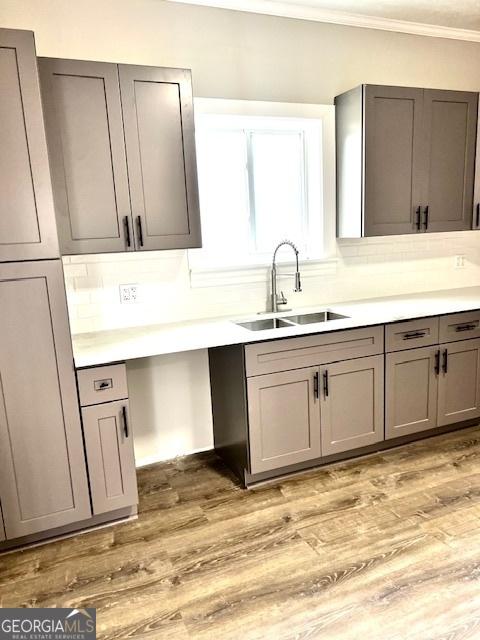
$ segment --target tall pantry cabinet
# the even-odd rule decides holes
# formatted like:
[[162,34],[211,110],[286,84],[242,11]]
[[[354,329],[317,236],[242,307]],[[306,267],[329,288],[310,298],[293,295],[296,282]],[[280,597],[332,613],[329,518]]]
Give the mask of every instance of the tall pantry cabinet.
[[0,223],[0,542],[71,524],[91,517],[91,511],[61,260],[59,254],[33,33],[22,31],[0,29]]

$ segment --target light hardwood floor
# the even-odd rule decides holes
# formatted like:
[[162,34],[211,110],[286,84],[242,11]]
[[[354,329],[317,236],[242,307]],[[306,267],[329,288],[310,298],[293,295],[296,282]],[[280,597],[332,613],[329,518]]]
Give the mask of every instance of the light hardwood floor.
[[241,490],[213,454],[193,456],[150,467],[139,472],[141,500],[139,520],[0,557],[0,606],[35,606],[96,607],[99,639],[136,638],[180,640],[292,640],[296,639],[355,640],[454,640],[480,637],[480,427],[476,427],[412,444],[356,461],[338,464],[252,491]]

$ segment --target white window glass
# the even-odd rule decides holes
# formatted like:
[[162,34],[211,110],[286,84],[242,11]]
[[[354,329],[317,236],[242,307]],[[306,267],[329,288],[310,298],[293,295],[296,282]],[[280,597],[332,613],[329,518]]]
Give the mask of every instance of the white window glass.
[[[325,203],[332,209],[331,187],[325,197],[325,174],[331,182],[333,151],[324,149],[323,119],[315,117],[300,117],[240,115],[207,111],[196,117],[197,145],[197,157],[202,225],[203,249],[189,250],[190,264],[201,269],[265,265],[269,264],[275,246],[282,240],[289,239],[299,247],[301,260],[323,258],[324,237]],[[333,138],[333,113],[327,131],[329,140]],[[289,260],[289,254],[283,253],[278,260]],[[327,107],[314,107],[323,115]],[[328,157],[329,165],[324,165],[323,157]],[[305,108],[298,104],[297,110]]]
[[251,187],[250,212],[252,243],[257,252],[268,252],[280,241],[287,238],[296,243],[299,249],[306,250],[305,201],[304,142],[302,132],[253,132],[249,133],[251,160]]

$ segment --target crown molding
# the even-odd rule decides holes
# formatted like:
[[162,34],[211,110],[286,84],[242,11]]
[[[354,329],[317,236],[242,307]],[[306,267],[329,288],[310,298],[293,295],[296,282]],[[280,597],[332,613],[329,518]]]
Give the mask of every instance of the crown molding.
[[262,14],[349,26],[397,32],[422,36],[442,38],[476,42],[480,42],[480,31],[419,23],[344,12],[316,7],[306,2],[298,3],[276,0],[168,0],[172,2],[190,4]]

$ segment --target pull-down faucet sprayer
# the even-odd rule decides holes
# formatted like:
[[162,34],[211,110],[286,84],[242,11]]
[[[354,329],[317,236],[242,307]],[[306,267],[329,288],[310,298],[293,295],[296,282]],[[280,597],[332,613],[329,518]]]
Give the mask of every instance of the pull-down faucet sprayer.
[[294,275],[295,279],[295,285],[294,292],[301,292],[301,283],[298,258],[299,252],[294,243],[288,240],[284,240],[278,244],[274,251],[271,270],[271,312],[277,312],[279,305],[287,305],[287,300],[282,291],[279,297],[277,293],[277,284],[276,280],[277,276],[276,257],[277,252],[282,246],[287,245],[291,247],[295,253],[296,263],[296,270],[295,274],[284,274],[287,275]]

